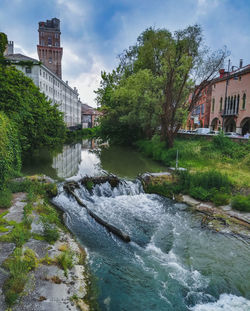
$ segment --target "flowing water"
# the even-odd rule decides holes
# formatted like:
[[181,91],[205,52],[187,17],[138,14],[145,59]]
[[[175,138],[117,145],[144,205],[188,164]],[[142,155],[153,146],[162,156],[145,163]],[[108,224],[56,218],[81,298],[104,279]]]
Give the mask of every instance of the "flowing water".
[[[66,195],[61,186],[59,195],[54,199],[66,213],[66,220],[69,227],[88,250],[91,272],[97,276],[97,284],[99,291],[98,297],[101,310],[114,311],[149,311],[153,310],[162,311],[167,310],[180,311],[184,310],[203,311],[250,311],[250,269],[249,265],[250,249],[248,242],[233,236],[219,234],[201,228],[201,221],[200,217],[190,212],[187,206],[159,196],[144,193],[139,181],[124,179],[117,188],[112,189],[108,183],[96,186],[91,193],[82,186],[76,190],[78,195],[90,209],[103,219],[130,235],[132,241],[128,244],[123,242],[100,225],[96,223],[74,199]],[[112,166],[111,162],[115,155],[103,156],[101,151],[82,150],[76,173],[70,179],[78,179],[85,175],[100,175],[104,169],[122,176],[132,177],[132,166],[136,163],[134,171],[138,173],[143,168],[137,166],[142,165],[138,158],[133,160],[130,167],[127,160],[128,154],[124,151],[124,158],[120,157],[120,168]],[[57,162],[57,176],[60,171],[60,166]],[[105,167],[105,161],[110,162]]]

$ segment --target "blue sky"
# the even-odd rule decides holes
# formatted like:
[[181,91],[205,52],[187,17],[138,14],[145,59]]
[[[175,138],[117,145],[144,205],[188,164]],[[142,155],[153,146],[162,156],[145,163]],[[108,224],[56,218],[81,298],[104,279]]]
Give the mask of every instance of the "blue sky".
[[250,0],[121,0],[0,0],[0,31],[7,33],[9,40],[14,40],[16,53],[23,53],[32,57],[37,58],[36,46],[38,41],[38,22],[56,17],[61,20],[61,41],[64,49],[63,60],[63,79],[68,80],[70,85],[78,88],[82,102],[95,106],[93,90],[98,89],[101,70],[111,71],[117,64],[117,55],[130,45],[134,44],[140,33],[150,26],[157,28],[165,28],[171,31],[177,30],[196,23],[200,24],[203,30],[204,42],[213,50],[221,48],[226,45],[231,52],[230,58],[234,66],[239,64],[239,59],[243,57],[243,65],[250,64]]

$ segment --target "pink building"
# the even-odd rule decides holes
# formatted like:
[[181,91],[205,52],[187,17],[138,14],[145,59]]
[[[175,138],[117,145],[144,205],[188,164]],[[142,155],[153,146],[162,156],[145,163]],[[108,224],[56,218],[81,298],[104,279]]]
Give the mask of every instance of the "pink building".
[[[222,69],[220,71],[220,77],[213,80],[212,87],[210,121],[210,128],[214,130],[222,129],[223,123],[225,132],[236,132],[239,134],[243,135],[248,132],[250,133],[250,65],[246,66],[238,69],[229,73]],[[228,80],[227,93],[226,95],[226,84]]]

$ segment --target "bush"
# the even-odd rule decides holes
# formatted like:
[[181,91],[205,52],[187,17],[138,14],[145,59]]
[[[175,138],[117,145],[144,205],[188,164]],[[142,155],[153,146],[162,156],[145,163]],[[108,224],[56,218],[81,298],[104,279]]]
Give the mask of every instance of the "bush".
[[228,194],[224,193],[217,192],[217,194],[216,192],[212,198],[213,203],[217,206],[220,206],[225,205],[229,203],[229,200],[230,198]]
[[13,175],[17,172],[20,172],[21,166],[20,145],[19,143],[17,131],[14,125],[7,117],[4,113],[0,112],[0,190],[3,189],[9,177]]
[[239,211],[250,212],[250,195],[246,196],[241,195],[237,195],[232,198],[232,203],[231,201],[232,208],[239,210]]
[[197,199],[204,201],[209,200],[210,196],[210,192],[205,189],[201,187],[193,187],[195,188],[191,188],[190,192],[189,192],[191,196]]

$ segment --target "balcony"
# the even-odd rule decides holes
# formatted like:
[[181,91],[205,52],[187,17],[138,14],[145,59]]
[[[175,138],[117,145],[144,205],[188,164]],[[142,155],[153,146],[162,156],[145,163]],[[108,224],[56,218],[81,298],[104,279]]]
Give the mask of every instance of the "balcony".
[[220,112],[221,116],[238,116],[238,110],[232,109],[227,109],[225,112],[223,111]]

